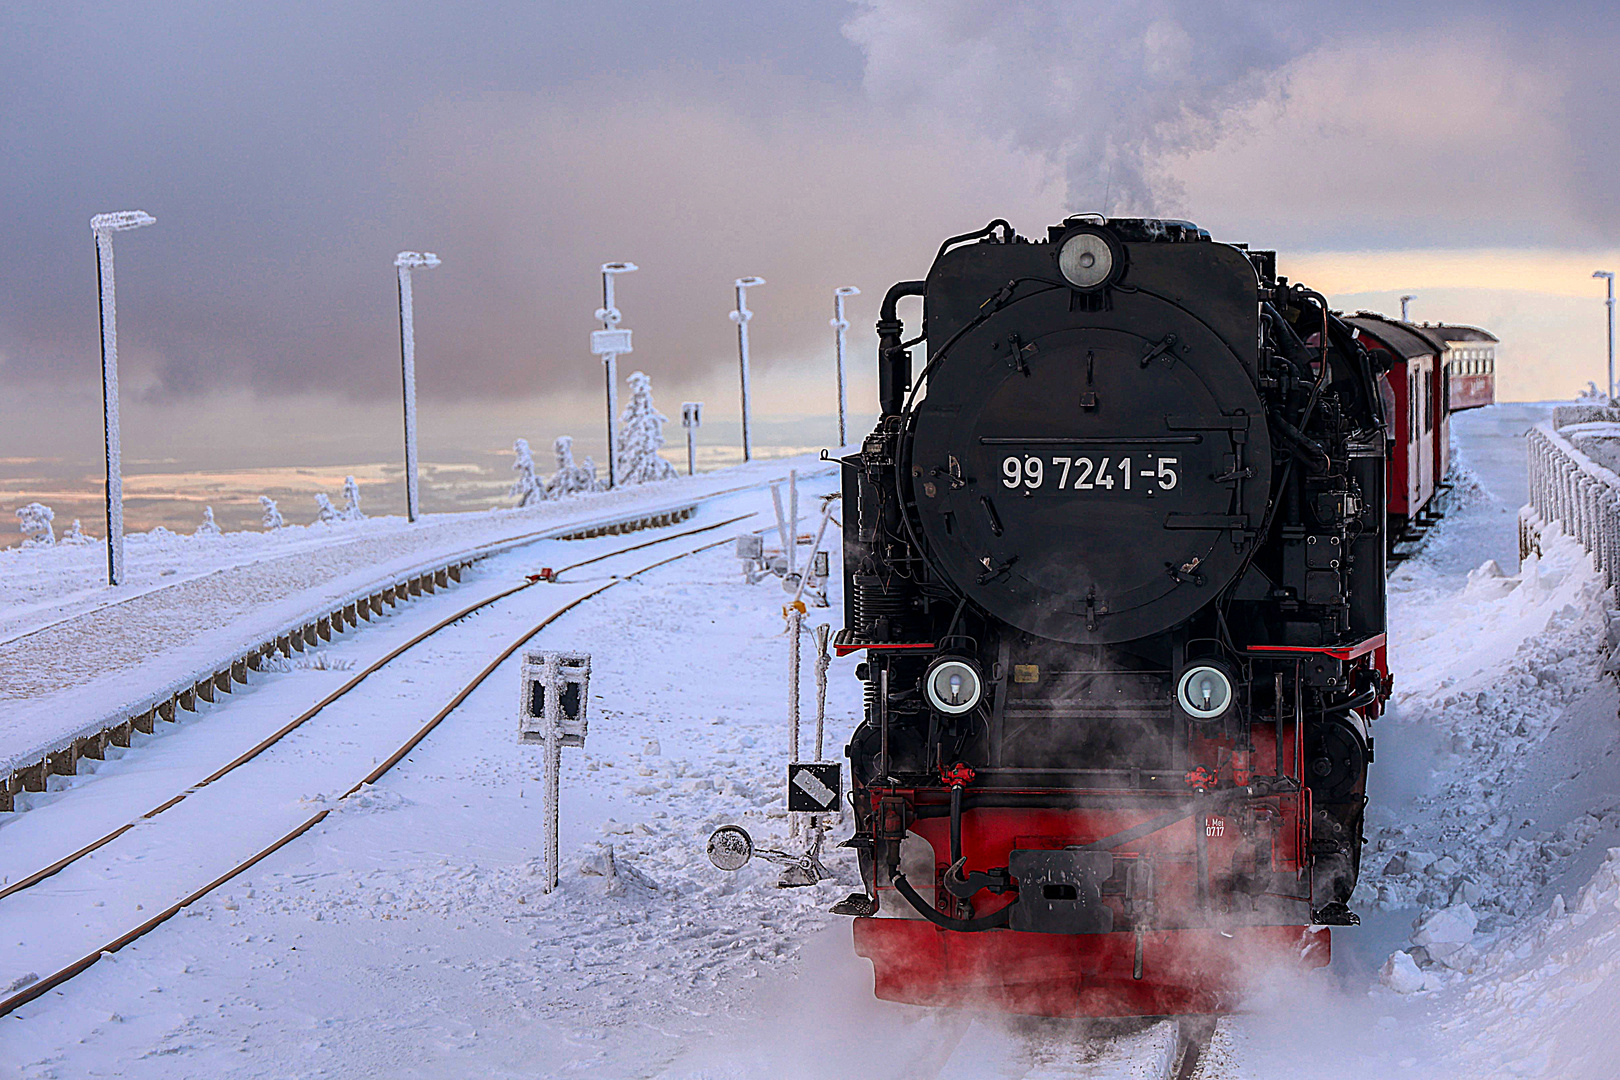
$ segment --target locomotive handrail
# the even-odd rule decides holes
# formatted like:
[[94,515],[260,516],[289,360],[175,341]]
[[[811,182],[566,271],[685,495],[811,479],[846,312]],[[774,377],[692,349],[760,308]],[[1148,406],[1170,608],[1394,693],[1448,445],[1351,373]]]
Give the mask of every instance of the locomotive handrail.
[[1339,646],[1255,645],[1247,646],[1245,651],[1252,652],[1310,653],[1327,655],[1338,660],[1352,660],[1383,647],[1387,642],[1387,634],[1379,633],[1354,644]]

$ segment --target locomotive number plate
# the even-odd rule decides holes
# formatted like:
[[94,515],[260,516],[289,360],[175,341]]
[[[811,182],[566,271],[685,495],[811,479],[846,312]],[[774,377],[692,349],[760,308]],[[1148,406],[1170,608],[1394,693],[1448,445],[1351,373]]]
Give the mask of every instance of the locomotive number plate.
[[1001,481],[1004,488],[1043,493],[1106,491],[1153,493],[1174,490],[1180,482],[1179,457],[1149,453],[1126,452],[1118,454],[1095,453],[1082,455],[1009,454],[1000,461]]

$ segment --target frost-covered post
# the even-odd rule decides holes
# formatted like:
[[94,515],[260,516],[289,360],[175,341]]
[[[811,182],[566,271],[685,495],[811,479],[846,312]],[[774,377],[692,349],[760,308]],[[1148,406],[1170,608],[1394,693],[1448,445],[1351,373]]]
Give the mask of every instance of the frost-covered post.
[[797,576],[798,566],[797,561],[799,506],[796,468],[789,471],[789,530],[787,552],[787,578],[791,579]]
[[519,734],[521,743],[538,744],[544,748],[544,863],[547,893],[558,885],[561,749],[566,746],[584,747],[587,730],[587,710],[590,654],[584,653],[543,651],[524,654],[520,687]]
[[398,291],[401,334],[404,413],[406,499],[408,521],[415,522],[419,512],[417,454],[416,389],[414,347],[414,324],[411,270],[415,268],[432,268],[440,265],[440,258],[432,252],[403,251],[398,253],[394,262],[398,275]]
[[118,387],[115,282],[112,234],[153,224],[156,219],[142,210],[97,214],[91,218],[90,225],[96,242],[99,283],[100,322],[102,338],[106,475],[106,516],[108,532],[108,584],[114,586],[124,583],[124,546]]
[[1610,271],[1594,271],[1592,275],[1593,279],[1606,279],[1607,286],[1608,344],[1607,390],[1606,403],[1611,405],[1615,404],[1615,329],[1614,314],[1615,306],[1614,287],[1615,273]]
[[[789,689],[788,711],[789,715],[789,729],[788,750],[790,763],[798,763],[800,759],[800,724],[801,642],[803,631],[804,605],[796,600],[785,608],[788,623],[789,651],[788,673]],[[790,816],[790,837],[797,837],[800,833],[799,818]]]
[[746,292],[748,288],[764,285],[765,280],[755,275],[737,279],[734,283],[736,294],[736,309],[730,313],[730,318],[737,324],[740,374],[742,422],[742,445],[744,462],[751,460],[750,405],[750,369],[748,325],[754,314],[746,307]]
[[835,316],[830,322],[835,331],[839,437],[839,446],[847,445],[846,414],[847,403],[846,390],[846,365],[845,360],[846,334],[849,324],[845,316],[844,303],[847,296],[859,295],[860,290],[853,286],[845,286],[834,289]]
[[622,316],[615,305],[614,278],[619,274],[637,271],[638,267],[630,262],[612,262],[601,265],[603,285],[603,306],[595,312],[595,317],[603,322],[603,329],[593,332],[591,336],[592,353],[603,357],[606,384],[608,485],[609,490],[617,486],[617,445],[615,431],[618,410],[617,405],[616,362],[618,355],[632,353],[632,330],[617,328]]
[[684,402],[682,408],[682,418],[687,437],[689,468],[689,476],[695,475],[695,439],[696,431],[701,425],[702,402]]
[[823,760],[828,672],[831,658],[830,649],[831,624],[822,623],[816,626],[814,636],[817,652],[816,671],[817,704],[815,724],[815,743],[814,760],[819,761]]

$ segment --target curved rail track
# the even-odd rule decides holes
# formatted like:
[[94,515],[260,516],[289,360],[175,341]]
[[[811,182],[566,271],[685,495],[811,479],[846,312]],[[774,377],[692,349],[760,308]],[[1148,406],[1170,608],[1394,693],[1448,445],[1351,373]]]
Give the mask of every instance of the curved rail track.
[[[107,833],[70,854],[0,890],[0,900],[33,887],[168,810],[252,760],[394,660],[451,625],[514,594],[545,581],[555,582],[562,574],[640,550],[719,529],[756,515],[752,513],[617,549],[562,567],[546,579],[536,574],[457,611],[379,658],[324,698],[260,742],[194,784],[135,819]],[[280,837],[138,925],[73,962],[0,1000],[0,1017],[8,1014],[86,971],[105,955],[114,953],[153,930],[190,905],[284,847],[325,819],[336,807],[321,809]],[[511,655],[561,616],[612,587],[666,565],[732,542],[730,535],[609,578],[555,609],[504,648],[434,715],[377,766],[342,793],[345,798],[381,778],[414,749]]]

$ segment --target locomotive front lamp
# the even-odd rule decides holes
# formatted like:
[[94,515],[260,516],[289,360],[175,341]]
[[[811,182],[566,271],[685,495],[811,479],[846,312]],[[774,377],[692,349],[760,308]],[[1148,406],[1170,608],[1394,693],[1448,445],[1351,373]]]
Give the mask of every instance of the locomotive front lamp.
[[1213,720],[1223,715],[1232,703],[1234,695],[1231,681],[1227,674],[1219,668],[1207,665],[1200,665],[1188,669],[1178,682],[1177,691],[1178,705],[1195,720],[1206,721]]
[[1059,269],[1065,279],[1075,288],[1086,291],[1094,291],[1109,283],[1116,275],[1115,271],[1121,260],[1110,238],[1102,232],[1088,229],[1072,233],[1061,244],[1057,257]]
[[931,704],[941,712],[951,715],[958,715],[968,712],[978,705],[983,695],[983,683],[978,671],[970,664],[959,659],[947,658],[937,661],[926,673],[924,681],[925,692]]

